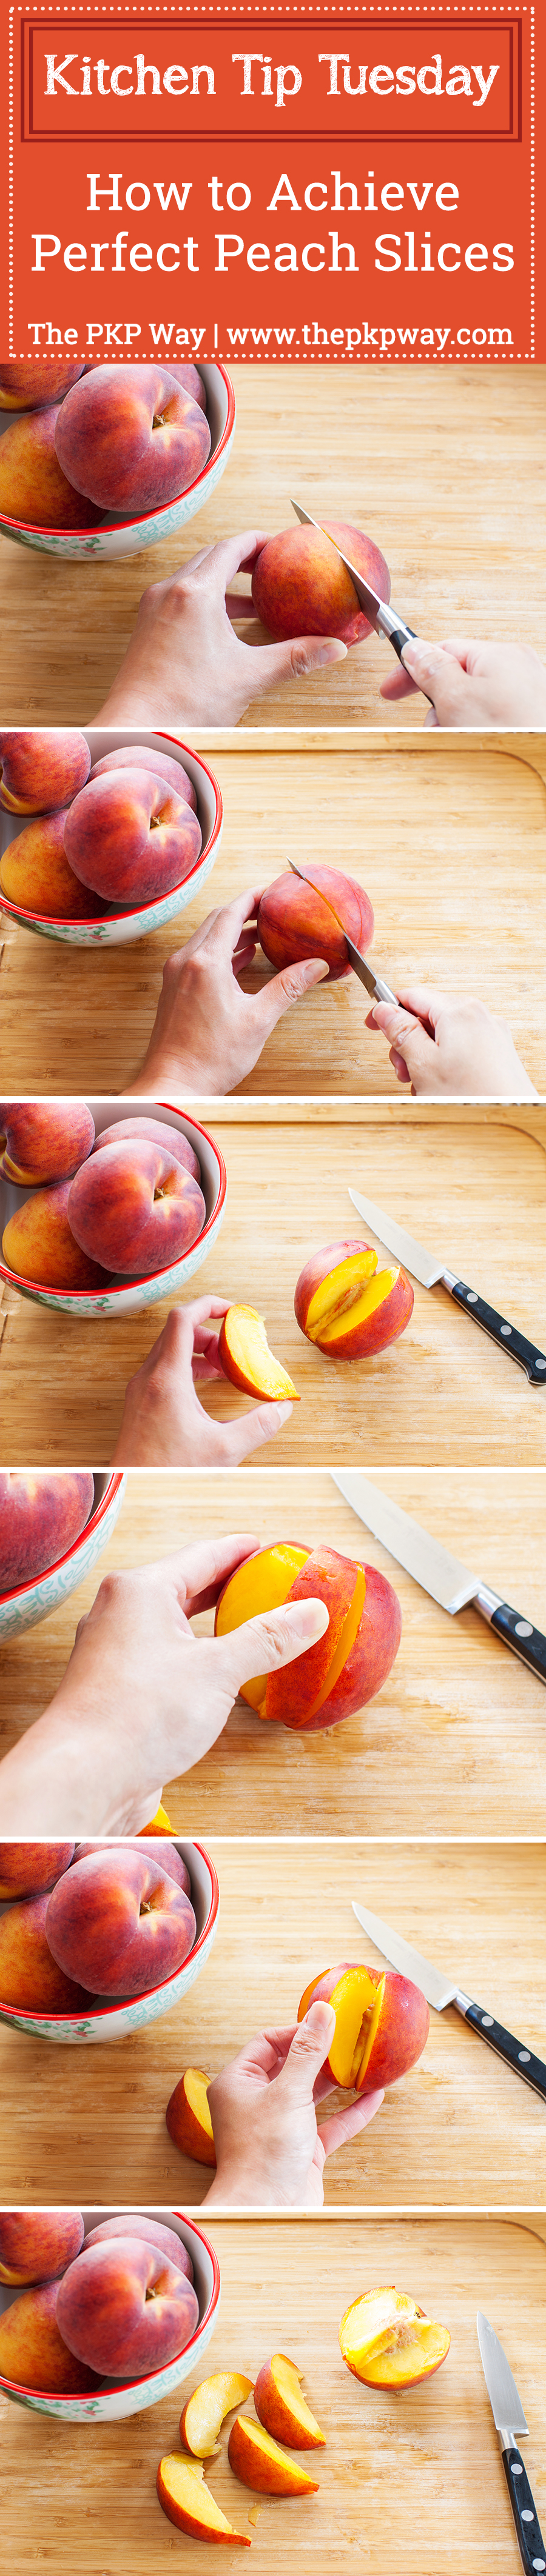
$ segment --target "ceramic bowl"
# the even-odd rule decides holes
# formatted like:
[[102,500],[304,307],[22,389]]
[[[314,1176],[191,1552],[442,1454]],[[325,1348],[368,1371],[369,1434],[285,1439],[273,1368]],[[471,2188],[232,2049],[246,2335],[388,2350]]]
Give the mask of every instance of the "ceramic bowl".
[[[209,1954],[216,1933],[219,1905],[219,1888],[216,1872],[206,1852],[200,1844],[172,1838],[187,1867],[191,1881],[191,1898],[196,1919],[197,1934],[194,1946],[178,1971],[158,1986],[129,1999],[90,1999],[90,2009],[85,2015],[67,2014],[50,2017],[0,2004],[0,2024],[52,2042],[78,2046],[124,2038],[161,2017],[179,2003],[200,1974]],[[2,1903],[0,1914],[10,1909]]]
[[68,1550],[39,1576],[19,1584],[9,1591],[0,1594],[0,1648],[5,1641],[37,1624],[62,1603],[77,1588],[99,1559],[110,1538],[119,1514],[126,1482],[126,1472],[113,1470],[94,1473],[94,1505],[84,1529]]
[[[156,2220],[177,2234],[186,2247],[193,2265],[195,2287],[199,2302],[199,2322],[185,2349],[167,2365],[138,2380],[108,2381],[87,2396],[65,2398],[25,2389],[0,2376],[0,2389],[15,2402],[33,2411],[59,2418],[66,2423],[113,2422],[132,2416],[172,2395],[200,2363],[214,2329],[219,2309],[221,2290],[220,2270],[215,2250],[201,2228],[192,2221],[165,2207],[148,2207],[139,2214]],[[125,2214],[121,2205],[116,2208],[88,2208],[82,2211],[86,2235],[106,2218]],[[0,2286],[0,2314],[4,2311],[20,2293]]]
[[[53,1290],[17,1275],[0,1257],[0,1276],[33,1302],[79,1318],[114,1318],[136,1312],[179,1293],[206,1258],[218,1235],[223,1215],[227,1180],[225,1164],[219,1148],[207,1131],[169,1104],[138,1097],[128,1101],[122,1098],[89,1101],[97,1135],[133,1112],[165,1123],[186,1137],[198,1156],[201,1168],[201,1183],[207,1214],[201,1235],[186,1253],[166,1269],[141,1278],[105,1277],[105,1287],[95,1291]],[[0,1176],[0,1244],[9,1218],[32,1192],[16,1188]]]
[[[0,529],[16,543],[63,559],[76,557],[81,560],[117,558],[134,555],[164,538],[178,535],[185,525],[208,501],[226,468],[234,437],[236,413],[234,389],[229,375],[221,362],[199,365],[207,397],[207,413],[211,435],[211,452],[201,472],[182,494],[140,518],[109,513],[101,526],[76,530],[56,530],[34,527],[0,513]],[[0,414],[0,435],[15,421],[29,416],[12,411]]]
[[[0,906],[27,929],[43,937],[75,946],[101,947],[132,942],[176,918],[200,892],[212,870],[219,848],[223,825],[223,808],[220,787],[205,762],[176,738],[145,728],[122,729],[80,728],[90,748],[92,765],[112,750],[125,749],[129,765],[132,742],[162,752],[185,769],[191,777],[196,792],[198,817],[202,835],[202,848],[190,872],[180,885],[147,903],[128,909],[111,906],[108,912],[80,921],[58,919],[28,911],[1,890]],[[35,817],[15,816],[0,807],[0,857]]]

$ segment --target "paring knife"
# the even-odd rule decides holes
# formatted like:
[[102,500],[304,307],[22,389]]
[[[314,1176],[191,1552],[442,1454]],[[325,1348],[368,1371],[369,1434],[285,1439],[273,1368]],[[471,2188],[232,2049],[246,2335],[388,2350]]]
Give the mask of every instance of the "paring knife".
[[371,1227],[387,1250],[428,1289],[441,1282],[453,1298],[505,1353],[522,1366],[531,1384],[544,1386],[546,1379],[546,1358],[517,1328],[505,1320],[480,1295],[461,1280],[439,1259],[432,1255],[390,1217],[355,1190],[349,1187],[349,1196],[360,1214]]
[[304,508],[291,497],[291,505],[300,522],[314,527],[319,534],[327,536],[350,574],[360,604],[372,627],[389,641],[397,657],[401,661],[404,647],[409,641],[417,640],[416,633],[393,607],[380,599],[379,595],[373,590],[326,529],[311,516]]
[[298,866],[289,857],[288,864],[291,870],[303,881],[312,887],[326,904],[338,926],[343,932],[352,968],[365,986],[368,993],[375,999],[393,1003],[397,1006],[398,999],[384,979],[374,973],[350,937],[345,924],[336,913],[333,905],[322,888],[317,887],[309,872]]
[[420,1986],[430,2006],[440,2013],[448,2004],[454,2003],[459,2013],[509,2066],[546,2101],[546,2065],[501,2025],[496,2018],[449,1980],[425,1958],[381,1920],[353,1900],[352,1909],[359,1922],[391,1966]]
[[521,2558],[527,2576],[546,2570],[546,2545],[543,2541],[531,2490],[516,2438],[527,2437],[528,2428],[516,2385],[499,2338],[484,2313],[477,2311],[477,2331],[481,2361],[496,2429],[499,2436],[504,2471]]
[[542,1682],[546,1684],[546,1637],[529,1621],[448,1551],[359,1470],[332,1471],[333,1481],[364,1524],[414,1579],[452,1616],[471,1603],[500,1638]]

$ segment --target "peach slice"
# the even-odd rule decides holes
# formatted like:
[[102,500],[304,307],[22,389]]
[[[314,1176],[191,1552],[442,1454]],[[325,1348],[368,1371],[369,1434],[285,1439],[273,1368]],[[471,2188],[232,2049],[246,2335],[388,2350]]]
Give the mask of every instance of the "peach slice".
[[164,1808],[161,1803],[154,1817],[147,1825],[139,1830],[139,1838],[163,1835],[172,1837],[174,1833],[174,1828]]
[[264,1321],[252,1307],[243,1305],[230,1306],[223,1318],[218,1339],[218,1354],[225,1374],[238,1389],[250,1395],[274,1400],[290,1398],[300,1400],[291,1379],[269,1349]]
[[287,2442],[290,2447],[306,2450],[325,2445],[325,2437],[300,2392],[300,2384],[303,2374],[292,2360],[282,2353],[277,2353],[260,2369],[254,2390],[254,2404],[260,2423],[271,2435]]
[[336,2014],[336,2027],[326,2062],[333,2081],[344,2089],[368,2092],[396,2081],[416,2064],[425,2047],[429,2029],[429,2011],[425,1996],[415,1984],[394,1971],[345,1962],[339,1967],[326,1970],[309,1984],[299,2004],[298,2021],[303,2019],[313,2001],[330,2001]]
[[347,1360],[373,1356],[401,1334],[412,1316],[414,1291],[402,1268],[395,1264],[379,1270],[377,1252],[373,1247],[350,1240],[343,1244],[332,1245],[311,1256],[297,1282],[294,1300],[295,1316],[302,1333],[326,1355]]
[[324,1547],[312,1552],[290,1543],[280,1543],[248,1559],[225,1584],[216,1608],[215,1633],[224,1635],[251,1617],[291,1600],[312,1596],[326,1601],[330,1624],[319,1642],[278,1675],[253,1677],[241,1687],[241,1695],[262,1719],[280,1719],[287,1727],[311,1730],[328,1726],[359,1711],[380,1690],[391,1669],[400,1645],[402,1612],[392,1585],[373,1566],[360,1564]]
[[194,2391],[183,2409],[180,2421],[180,2437],[185,2449],[201,2460],[213,2452],[221,2426],[227,2415],[243,2404],[253,2391],[253,2380],[240,2373],[224,2371],[213,2375],[201,2383]]
[[[246,1560],[224,1586],[217,1604],[215,1618],[215,1634],[224,1635],[251,1617],[281,1606],[289,1596],[294,1579],[305,1564],[310,1551],[291,1543],[280,1542]],[[262,1675],[240,1685],[240,1695],[250,1706],[259,1711],[265,1695],[267,1675]]]
[[342,2319],[339,2331],[339,2343],[343,2358],[352,2374],[367,2386],[403,2389],[431,2375],[445,2359],[450,2345],[450,2334],[446,2328],[428,2319],[423,2309],[409,2296],[390,2286],[364,2294],[348,2308]]
[[167,2516],[176,2527],[189,2535],[220,2543],[238,2542],[246,2546],[252,2546],[249,2536],[236,2531],[227,2520],[205,2482],[202,2462],[176,2453],[163,2457],[159,2465],[156,2484],[159,2502]]
[[230,2433],[228,2445],[228,2458],[230,2466],[241,2482],[259,2492],[282,2495],[318,2493],[318,2483],[312,2480],[297,2461],[289,2459],[259,2422],[255,2422],[251,2417],[238,2415]]
[[216,2157],[207,2088],[210,2080],[202,2069],[188,2068],[183,2074],[170,2097],[165,2115],[168,2131],[176,2147],[196,2161],[207,2166],[216,2167]]
[[297,1658],[294,1665],[267,1676],[264,1713],[267,1719],[282,1718],[285,1725],[314,1728],[320,1721],[320,1712],[334,1695],[336,1686],[351,1653],[359,1631],[366,1593],[366,1574],[362,1564],[341,1558],[334,1550],[323,1548],[312,1553],[291,1588],[291,1601],[317,1596],[326,1602],[329,1612],[329,1626],[303,1658]]

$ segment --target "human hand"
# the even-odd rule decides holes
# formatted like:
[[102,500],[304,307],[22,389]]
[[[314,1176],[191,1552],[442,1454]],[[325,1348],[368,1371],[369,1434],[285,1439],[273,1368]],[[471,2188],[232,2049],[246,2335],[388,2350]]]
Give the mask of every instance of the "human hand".
[[420,688],[432,701],[425,720],[425,727],[492,728],[517,727],[527,729],[546,726],[546,671],[535,649],[524,644],[453,639],[435,645],[418,639],[403,647],[403,663],[391,672],[380,685],[382,698],[395,701]]
[[416,985],[400,993],[398,1006],[377,1001],[365,1019],[368,1029],[382,1033],[389,1045],[390,1060],[399,1083],[410,1084],[414,1096],[445,1096],[523,1100],[539,1097],[520,1063],[507,1022],[494,1016],[479,1000],[452,998],[433,989]]
[[347,648],[339,639],[310,636],[259,647],[250,646],[236,636],[231,619],[243,621],[248,614],[248,598],[229,594],[229,585],[239,570],[251,572],[267,536],[262,532],[248,532],[203,549],[174,575],[149,587],[141,596],[136,624],[124,661],[95,723],[114,723],[235,726],[250,704],[286,680],[304,677],[319,667],[344,659]]
[[223,1638],[195,1637],[189,1619],[215,1603],[229,1575],[259,1547],[254,1535],[235,1533],[222,1540],[197,1542],[158,1563],[105,1577],[90,1612],[79,1624],[69,1664],[50,1707],[0,1765],[0,1829],[4,1836],[137,1834],[157,1811],[163,1785],[201,1761],[222,1730],[242,1684],[258,1673],[280,1668],[313,1645],[329,1624],[326,1604],[316,1599],[290,1603],[247,1622]]
[[314,958],[284,968],[251,997],[242,990],[236,978],[253,963],[257,944],[256,920],[262,889],[253,887],[226,906],[211,912],[183,949],[166,960],[155,1023],[142,1070],[129,1088],[129,1096],[161,1092],[165,1085],[173,1085],[188,1094],[226,1094],[252,1070],[272,1029],[289,1006],[328,974],[327,962]]
[[205,2202],[212,2203],[235,2206],[318,2208],[323,2202],[323,2169],[327,2156],[368,2124],[385,2098],[381,2090],[370,2093],[317,2127],[316,2108],[333,2090],[331,2077],[324,2069],[336,2019],[330,2003],[313,2003],[301,2024],[258,2034],[210,2084],[208,2093],[218,2167]]
[[146,1466],[234,1466],[278,1432],[291,1417],[292,1401],[266,1403],[226,1424],[209,1419],[198,1399],[197,1384],[216,1377],[227,1383],[218,1353],[218,1323],[229,1306],[226,1299],[206,1297],[173,1309],[143,1364],[127,1384],[122,1422],[111,1464]]

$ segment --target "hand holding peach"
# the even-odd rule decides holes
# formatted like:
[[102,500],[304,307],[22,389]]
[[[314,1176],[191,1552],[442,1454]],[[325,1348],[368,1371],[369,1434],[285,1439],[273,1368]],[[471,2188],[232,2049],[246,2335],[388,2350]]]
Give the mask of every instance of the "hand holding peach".
[[257,922],[258,939],[267,958],[277,969],[312,956],[327,960],[331,982],[352,972],[343,928],[364,955],[372,944],[374,929],[374,915],[370,900],[358,882],[332,867],[314,863],[311,877],[305,881],[288,871],[273,881],[261,898]]
[[207,2196],[207,2205],[316,2208],[323,2203],[323,2169],[326,2157],[367,2124],[379,2109],[384,2096],[379,2089],[317,2127],[316,2108],[331,2091],[331,2077],[323,2072],[335,2026],[330,2005],[315,2003],[300,2026],[259,2033],[208,2087],[218,2169]]
[[215,1633],[225,1635],[253,1612],[264,1612],[285,1601],[323,1600],[328,1611],[328,1624],[310,1653],[295,1662],[289,1672],[273,1671],[243,1684],[241,1694],[263,1719],[279,1720],[291,1729],[313,1731],[356,1713],[380,1690],[391,1669],[400,1644],[401,1616],[398,1598],[389,1582],[376,1568],[347,1559],[334,1550],[323,1547],[312,1552],[284,1543],[263,1551],[238,1568],[225,1587],[216,1608]]
[[298,2022],[304,2018],[312,2003],[329,2001],[335,2013],[335,2027],[326,2062],[333,2084],[362,2093],[391,2084],[411,2070],[422,2054],[429,2034],[429,2012],[426,1999],[419,1987],[396,1972],[347,1962],[313,1979],[302,1996],[298,2010]]

